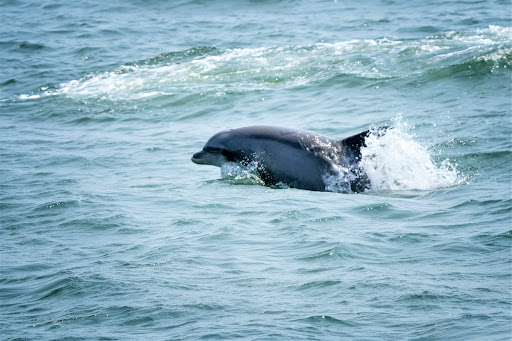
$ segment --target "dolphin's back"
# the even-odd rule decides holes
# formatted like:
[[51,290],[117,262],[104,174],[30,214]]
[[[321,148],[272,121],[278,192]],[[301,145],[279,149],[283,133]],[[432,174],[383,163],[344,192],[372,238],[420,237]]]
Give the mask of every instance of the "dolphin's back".
[[[253,127],[240,128],[244,138],[240,140],[241,145],[245,144],[250,147],[242,148],[248,150],[253,147],[252,153],[260,175],[267,185],[274,185],[281,182],[291,187],[319,191],[326,191],[325,177],[332,165],[329,155],[333,153],[332,148],[339,148],[339,143],[317,133],[278,127],[255,126]],[[259,146],[256,150],[254,146]]]

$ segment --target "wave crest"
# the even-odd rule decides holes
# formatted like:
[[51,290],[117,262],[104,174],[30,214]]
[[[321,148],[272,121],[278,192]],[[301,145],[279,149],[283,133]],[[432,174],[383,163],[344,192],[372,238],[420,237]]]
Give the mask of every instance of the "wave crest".
[[151,58],[125,64],[111,71],[88,75],[80,79],[60,84],[57,89],[45,86],[38,89],[35,94],[19,95],[20,100],[29,100],[49,95],[62,95],[75,98],[95,98],[101,100],[135,100],[165,96],[170,97],[186,93],[201,94],[200,98],[230,94],[302,86],[330,86],[331,80],[350,83],[357,79],[365,85],[381,82],[391,82],[398,79],[451,77],[462,70],[478,75],[512,67],[512,28],[491,27],[465,32],[450,32],[417,40],[405,40],[389,38],[356,40],[331,43],[321,43],[305,46],[295,46],[227,49],[223,50],[214,47],[202,46],[179,52],[164,53]]

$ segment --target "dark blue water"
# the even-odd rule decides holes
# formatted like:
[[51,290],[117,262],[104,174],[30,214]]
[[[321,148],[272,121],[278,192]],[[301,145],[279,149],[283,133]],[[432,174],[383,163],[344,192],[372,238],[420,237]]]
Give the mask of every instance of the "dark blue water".
[[[191,339],[418,340],[512,340],[512,3],[508,1],[367,2],[327,1],[112,1],[106,2],[4,1],[0,3],[0,337],[6,340],[187,340]],[[237,166],[211,167],[194,165],[189,159],[217,131],[255,124],[277,125],[310,130],[339,139],[385,124],[395,127],[381,139],[369,139],[363,151],[363,165],[373,186],[365,193],[316,192],[263,186],[261,180]]]

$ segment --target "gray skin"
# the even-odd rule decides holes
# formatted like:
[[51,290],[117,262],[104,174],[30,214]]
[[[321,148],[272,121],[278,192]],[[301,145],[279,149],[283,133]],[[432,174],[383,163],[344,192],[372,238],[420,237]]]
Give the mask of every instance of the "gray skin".
[[246,166],[253,163],[260,176],[266,185],[272,186],[281,183],[293,188],[303,189],[315,191],[327,191],[326,177],[340,175],[340,166],[349,171],[343,175],[347,183],[347,192],[361,192],[369,188],[369,180],[363,171],[357,166],[361,157],[360,148],[365,145],[363,140],[368,136],[369,131],[341,140],[334,140],[310,131],[301,131],[282,127],[262,126],[252,126],[223,131],[214,135],[208,140],[203,149],[192,156],[192,161],[197,164],[215,165],[220,167],[227,162],[236,162]]

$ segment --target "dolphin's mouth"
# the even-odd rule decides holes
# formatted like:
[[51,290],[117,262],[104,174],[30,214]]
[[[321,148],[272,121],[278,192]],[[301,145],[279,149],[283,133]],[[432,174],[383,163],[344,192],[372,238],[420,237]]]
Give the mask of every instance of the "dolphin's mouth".
[[207,161],[210,157],[214,156],[210,153],[207,153],[207,152],[203,150],[194,154],[191,159],[192,161],[193,162],[197,164],[202,164],[207,163]]
[[203,150],[194,154],[191,159],[193,163],[199,164],[214,165],[218,165],[219,161],[219,155]]

